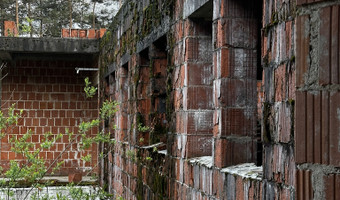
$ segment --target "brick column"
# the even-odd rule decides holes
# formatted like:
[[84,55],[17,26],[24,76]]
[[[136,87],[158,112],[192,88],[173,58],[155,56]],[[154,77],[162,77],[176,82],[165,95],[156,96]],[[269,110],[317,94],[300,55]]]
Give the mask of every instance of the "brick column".
[[[22,116],[19,120],[17,126],[9,127],[6,136],[1,140],[0,149],[1,155],[0,160],[0,164],[4,169],[8,169],[10,160],[24,161],[22,156],[11,151],[10,138],[25,134],[30,129],[33,134],[29,141],[34,145],[34,148],[40,148],[40,144],[44,141],[44,134],[48,132],[52,133],[51,137],[55,137],[60,133],[65,133],[66,128],[71,132],[77,134],[79,129],[78,126],[83,121],[89,121],[98,117],[98,106],[97,98],[86,99],[84,92],[84,78],[92,75],[88,72],[76,73],[75,68],[79,66],[92,67],[92,62],[72,60],[65,61],[60,57],[53,55],[49,56],[55,56],[54,60],[37,57],[28,60],[19,58],[2,72],[7,75],[2,81],[2,99],[1,110],[6,113],[11,104],[15,103],[16,112],[22,109],[24,111]],[[57,175],[66,175],[76,169],[87,169],[97,166],[97,144],[94,144],[89,148],[83,151],[79,151],[75,143],[62,154],[61,160],[65,161],[62,165],[60,170],[55,173]],[[45,159],[47,163],[52,163],[64,150],[69,144],[69,137],[65,135],[60,139],[49,149],[43,149],[39,154],[41,158]],[[93,156],[91,162],[82,162],[81,157],[90,154]],[[98,134],[98,128],[94,127],[86,134],[93,135]],[[79,136],[76,142],[81,142]],[[93,172],[98,173],[97,168]]]
[[179,156],[185,158],[204,156],[208,156],[212,154],[211,150],[212,144],[212,132],[213,110],[213,96],[212,73],[212,43],[211,22],[205,22],[204,20],[186,19],[183,24],[184,28],[184,35],[182,43],[178,43],[182,45],[183,58],[182,62],[178,62],[181,82],[176,90],[175,97],[176,120],[177,144],[180,151]]
[[13,37],[14,36],[18,36],[18,30],[16,25],[14,21],[4,21],[4,28],[3,33],[4,31],[3,35],[6,37],[11,36]]
[[258,23],[254,12],[256,7],[254,1],[218,0],[214,0],[214,15],[213,19],[214,33],[214,100],[215,109],[214,118],[214,159],[216,167],[223,167],[236,164],[250,162],[255,162],[256,156],[256,141],[255,137],[256,133],[256,91],[257,59],[257,43]]

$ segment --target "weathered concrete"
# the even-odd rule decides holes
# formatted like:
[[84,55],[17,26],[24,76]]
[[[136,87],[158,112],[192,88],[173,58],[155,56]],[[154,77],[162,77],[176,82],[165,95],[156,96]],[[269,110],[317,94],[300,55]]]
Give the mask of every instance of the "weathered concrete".
[[72,54],[99,54],[99,39],[79,39],[71,38],[73,39],[67,38],[32,38],[10,37],[0,37],[0,59],[8,59],[11,53],[43,53],[45,54],[49,53]]
[[[38,198],[47,199],[58,199],[57,197],[59,196],[59,198],[62,196],[68,199],[72,199],[72,195],[69,187],[61,186],[58,187],[52,186],[51,187],[37,188],[31,190],[31,188],[10,188],[10,191],[13,192],[13,196],[8,196],[7,192],[7,188],[2,191],[1,189],[0,194],[0,198],[2,199],[21,200],[26,198],[27,199],[34,199]],[[76,186],[72,188],[75,189],[81,189],[84,195],[85,194],[93,195],[95,196],[101,188],[97,186]],[[99,197],[95,197],[94,200],[98,200],[101,198]]]
[[[209,16],[213,14],[208,12],[210,12],[213,11],[208,8],[205,8],[210,6],[204,4],[210,4],[212,7],[212,1],[206,0],[185,0],[184,3],[183,15],[183,19],[185,19],[189,17],[195,17],[204,18],[207,16]],[[211,18],[210,19],[211,21]]]

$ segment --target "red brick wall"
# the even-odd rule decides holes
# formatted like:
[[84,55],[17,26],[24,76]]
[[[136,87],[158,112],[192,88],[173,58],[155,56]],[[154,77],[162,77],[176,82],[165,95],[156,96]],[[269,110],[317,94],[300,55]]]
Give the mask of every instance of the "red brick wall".
[[[111,147],[113,151],[107,163],[107,177],[110,192],[128,199],[154,198],[189,199],[337,199],[339,186],[338,168],[339,162],[339,68],[339,3],[335,1],[281,1],[262,1],[262,12],[260,2],[228,0],[211,1],[212,17],[206,7],[193,15],[204,15],[205,19],[197,19],[182,17],[204,1],[178,1],[155,3],[145,5],[137,2],[126,4],[115,21],[119,31],[107,38],[108,44],[103,46],[102,69],[110,72],[106,83],[108,88],[115,88],[115,99],[122,101],[121,110],[115,121],[119,128],[115,134],[118,144]],[[167,68],[160,68],[160,72],[166,74],[166,124],[166,143],[154,145],[159,149],[165,146],[167,151],[153,151],[152,142],[138,143],[139,139],[149,133],[140,133],[136,128],[137,117],[136,112],[140,112],[151,126],[149,119],[153,111],[153,91],[155,83],[152,75],[154,64],[149,60],[145,66],[143,51],[148,48],[147,59],[151,58],[153,46],[168,23],[161,24],[168,19],[163,15],[157,16],[157,8],[167,13],[166,5],[170,7],[171,25],[165,34],[166,38]],[[232,171],[234,165],[262,160],[263,175],[257,178],[247,178]],[[143,6],[143,11],[136,10],[140,17],[136,18],[127,12]],[[122,72],[122,66],[128,62],[127,71]],[[126,136],[127,140],[122,140],[121,134]],[[128,113],[125,118],[121,117],[123,113]],[[129,81],[127,87],[125,75]],[[150,9],[155,15],[150,16]]]
[[7,37],[8,36],[17,36],[18,34],[18,30],[16,25],[14,21],[4,21],[4,31],[3,36]]
[[262,84],[264,95],[264,102],[262,105],[263,114],[262,119],[262,139],[264,143],[263,156],[263,166],[264,180],[273,188],[277,188],[280,183],[284,189],[279,189],[282,193],[282,198],[291,199],[295,194],[293,189],[296,185],[296,167],[294,153],[294,124],[300,123],[294,119],[295,107],[295,90],[295,75],[296,71],[295,58],[300,59],[296,56],[294,48],[296,44],[294,31],[296,26],[293,9],[295,6],[295,0],[285,2],[281,1],[264,1],[262,20],[262,43],[261,47],[262,53],[262,62],[264,70],[264,77]]
[[214,53],[214,102],[215,106],[214,123],[215,153],[214,159],[216,166],[220,168],[241,163],[252,162],[256,162],[257,142],[256,134],[257,118],[257,86],[258,50],[259,6],[256,2],[240,1],[221,1],[214,11],[213,25],[215,30]]
[[[21,160],[21,156],[10,151],[9,137],[19,137],[30,129],[33,133],[30,142],[34,143],[34,149],[39,148],[43,138],[43,134],[47,132],[51,132],[54,138],[57,133],[65,133],[66,128],[75,133],[78,131],[77,126],[83,121],[87,121],[94,119],[98,116],[97,99],[86,99],[83,91],[84,85],[84,78],[92,75],[82,72],[76,74],[75,68],[81,66],[90,66],[90,64],[84,61],[74,61],[37,59],[18,59],[7,67],[4,71],[3,75],[7,74],[2,81],[2,92],[1,107],[5,114],[9,105],[15,103],[16,110],[24,109],[24,111],[21,119],[19,119],[18,125],[11,128],[7,131],[7,135],[1,140],[1,166],[7,167],[11,159]],[[77,148],[78,139],[60,158],[65,161],[60,171],[55,174],[66,175],[72,170],[77,169],[86,169],[97,164],[97,147],[94,145],[83,152],[79,152]],[[38,153],[50,164],[69,144],[68,135],[60,139],[56,144],[49,149]],[[80,160],[81,155],[92,154],[92,162],[86,163]],[[96,134],[99,129],[94,128],[88,134]]]
[[102,28],[98,30],[94,29],[62,29],[61,33],[61,37],[64,38],[70,38],[68,37],[75,38],[90,38],[88,39],[100,38],[103,36],[106,31],[106,29]]
[[[339,75],[340,66],[339,63],[339,2],[323,1],[296,1],[303,12],[297,16],[296,21],[296,85],[297,89],[296,94],[296,104],[295,147],[295,152],[296,162],[300,170],[297,176],[297,196],[300,198],[307,198],[313,196],[315,200],[321,198],[328,199],[339,199],[339,180],[337,167],[340,167],[340,158],[339,139],[340,125],[339,112],[340,108]],[[309,7],[313,3],[314,9],[312,13]],[[307,187],[311,193],[305,192]],[[321,180],[316,183],[315,180]],[[310,179],[312,181],[304,181]]]

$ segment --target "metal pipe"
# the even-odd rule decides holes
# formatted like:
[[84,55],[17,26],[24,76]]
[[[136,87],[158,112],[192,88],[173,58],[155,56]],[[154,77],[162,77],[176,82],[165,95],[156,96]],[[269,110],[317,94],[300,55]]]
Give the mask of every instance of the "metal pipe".
[[97,71],[100,69],[96,68],[75,68],[75,69],[78,75],[79,71]]

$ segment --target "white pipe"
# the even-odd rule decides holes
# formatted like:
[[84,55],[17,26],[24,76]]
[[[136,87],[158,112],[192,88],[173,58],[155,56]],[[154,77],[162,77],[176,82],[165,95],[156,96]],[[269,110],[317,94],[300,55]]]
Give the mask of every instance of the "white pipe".
[[100,69],[96,68],[75,68],[75,69],[78,75],[79,71],[97,71]]

